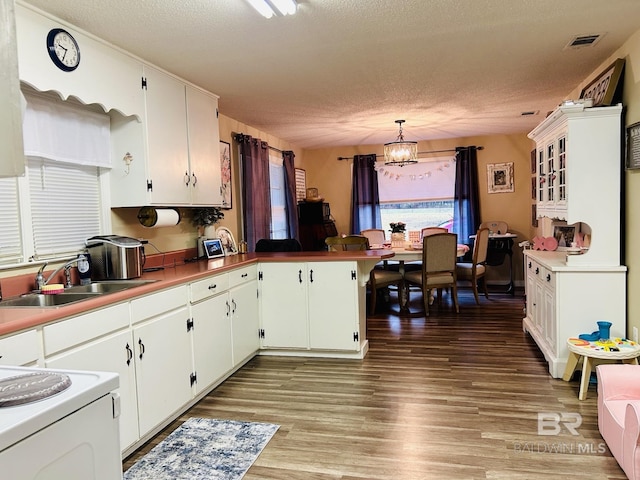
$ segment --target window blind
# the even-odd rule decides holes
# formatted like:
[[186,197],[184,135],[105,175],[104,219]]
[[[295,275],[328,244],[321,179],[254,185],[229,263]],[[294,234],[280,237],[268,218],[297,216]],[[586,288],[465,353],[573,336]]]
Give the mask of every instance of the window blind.
[[0,264],[17,263],[23,260],[22,255],[22,245],[20,227],[20,215],[19,210],[17,178],[2,178],[0,181],[0,214]]
[[100,234],[100,217],[101,197],[99,177],[99,171],[97,167],[78,165],[70,165],[36,157],[27,157],[27,171],[31,203],[31,219],[33,230],[34,254],[36,258],[74,254],[84,247],[84,243],[87,238]]

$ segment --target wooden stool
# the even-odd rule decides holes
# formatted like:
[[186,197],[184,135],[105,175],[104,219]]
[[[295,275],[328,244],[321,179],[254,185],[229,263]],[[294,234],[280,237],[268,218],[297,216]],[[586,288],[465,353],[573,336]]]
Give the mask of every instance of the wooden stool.
[[569,355],[565,371],[563,377],[564,382],[570,380],[581,358],[583,358],[582,373],[578,398],[582,400],[586,399],[587,395],[590,377],[594,367],[601,360],[615,361],[619,360],[625,363],[638,365],[638,356],[640,356],[640,345],[634,342],[624,339],[617,338],[611,339],[608,342],[596,341],[591,342],[577,338],[569,338],[567,341],[569,351]]

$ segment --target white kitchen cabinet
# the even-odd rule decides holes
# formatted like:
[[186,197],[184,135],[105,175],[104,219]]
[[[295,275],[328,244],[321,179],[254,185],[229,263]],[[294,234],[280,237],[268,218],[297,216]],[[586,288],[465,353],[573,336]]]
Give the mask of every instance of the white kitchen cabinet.
[[37,366],[40,352],[38,335],[35,329],[0,338],[0,365],[9,366]]
[[111,127],[113,160],[114,168],[111,174],[112,205],[116,207],[152,205],[222,205],[219,147],[219,130],[217,112],[217,97],[196,88],[158,69],[145,64],[141,87],[144,91],[145,112],[142,124],[133,119],[112,115]]
[[136,381],[134,361],[133,339],[130,329],[129,308],[128,303],[122,303],[45,326],[43,330],[43,341],[45,352],[45,366],[49,368],[117,372],[119,376],[119,387],[117,391],[120,396],[121,409],[120,426],[120,443],[122,450],[132,445],[139,439],[138,420],[138,408],[136,392]]
[[[140,86],[140,78],[142,74],[142,62],[103,41],[72,26],[57,20],[30,6],[23,4],[16,4],[16,17],[19,75],[21,81],[41,91],[54,91],[59,93],[63,99],[73,96],[85,104],[96,104],[101,106],[105,112],[113,110],[124,116],[134,115],[141,118],[144,112],[144,96]],[[78,67],[70,72],[64,71],[55,66],[49,57],[46,42],[49,31],[55,28],[64,28],[76,39],[80,50],[80,62]]]
[[567,339],[585,333],[591,333],[597,330],[597,321],[604,320],[612,322],[611,336],[625,337],[626,324],[626,266],[598,267],[569,266],[565,260],[566,254],[562,252],[553,252],[525,250],[526,292],[527,304],[526,315],[523,321],[523,329],[532,336],[549,364],[549,372],[555,379],[563,376],[569,353],[566,344]]
[[217,97],[187,85],[186,90],[189,160],[189,171],[191,175],[191,197],[190,202],[194,205],[217,205],[222,206],[223,201],[221,177],[220,146],[218,115],[218,101]]
[[119,376],[119,387],[116,391],[120,396],[121,413],[120,418],[120,446],[123,451],[132,445],[139,439],[138,420],[138,409],[136,391],[136,380],[133,356],[133,341],[131,331],[128,329],[102,338],[93,342],[89,342],[61,354],[46,359],[46,368],[117,372]]
[[260,344],[259,337],[259,319],[257,273],[256,265],[247,266],[229,272],[229,313],[231,321],[233,357],[234,367],[242,364],[249,360],[258,352]]
[[310,349],[358,351],[360,347],[360,340],[358,306],[362,303],[353,301],[358,297],[358,282],[356,262],[315,262],[309,264],[309,294],[308,298],[310,341]]
[[261,278],[260,286],[261,292],[262,347],[266,349],[284,349],[329,350],[358,352],[361,346],[360,305],[364,305],[356,262],[306,262],[294,263],[282,262],[264,263],[260,264]]
[[138,402],[138,417],[141,438],[177,411],[192,398],[191,379],[192,370],[191,337],[189,330],[189,320],[187,286],[183,285],[131,300],[130,304],[133,329],[134,353]]
[[232,340],[229,296],[228,295],[228,274],[220,274],[190,284],[191,302],[191,318],[193,322],[192,335],[195,381],[195,394],[197,395],[229,372],[233,367]]
[[309,329],[307,296],[308,282],[307,263],[274,262],[261,264],[260,299],[261,329],[261,348],[308,349],[309,345]]
[[566,220],[567,224],[582,222],[590,228],[591,234],[590,248],[585,254],[571,256],[566,262],[573,265],[619,265],[621,257],[620,245],[621,177],[621,118],[622,106],[584,108],[583,105],[560,106],[527,136],[536,142],[537,160],[537,216]]

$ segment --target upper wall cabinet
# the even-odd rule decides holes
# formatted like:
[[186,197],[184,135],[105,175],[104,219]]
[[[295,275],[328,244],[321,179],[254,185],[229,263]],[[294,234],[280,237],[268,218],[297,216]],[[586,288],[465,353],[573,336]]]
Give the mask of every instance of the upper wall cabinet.
[[[98,104],[106,111],[115,110],[126,116],[133,115],[141,117],[144,110],[144,96],[139,86],[142,73],[142,62],[99,40],[68,25],[63,24],[44,13],[23,5],[16,5],[16,20],[19,73],[20,80],[41,91],[55,91],[64,99],[73,96],[85,104]],[[79,52],[75,62],[66,56],[76,47]],[[48,49],[49,44],[54,50]]]
[[25,163],[22,138],[22,121],[18,73],[18,65],[16,41],[15,14],[13,2],[0,2],[0,59],[2,70],[0,74],[0,119],[0,164],[0,177],[18,176],[24,174]]
[[111,173],[112,203],[113,207],[152,205],[222,205],[217,106],[217,97],[182,82],[178,79],[157,69],[145,65],[141,84],[144,91],[145,103],[145,115],[142,123],[118,116],[112,116],[111,130],[112,134],[113,169]]
[[564,220],[569,224],[585,222],[592,231],[590,250],[584,255],[572,255],[567,260],[567,264],[606,265],[620,265],[621,199],[621,120],[622,106],[586,108],[582,105],[560,106],[528,135],[536,143],[537,165],[537,215]]

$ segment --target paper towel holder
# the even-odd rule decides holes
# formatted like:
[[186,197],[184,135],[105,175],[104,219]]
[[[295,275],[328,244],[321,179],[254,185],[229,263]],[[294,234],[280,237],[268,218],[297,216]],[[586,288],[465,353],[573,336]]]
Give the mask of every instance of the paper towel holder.
[[165,211],[175,212],[175,215],[171,215],[174,217],[178,216],[177,217],[174,224],[176,225],[181,221],[181,216],[179,210],[172,208],[165,208],[157,209],[154,207],[141,207],[137,215],[138,220],[141,225],[145,227],[155,227],[158,223],[159,216],[164,217],[165,215],[161,214],[159,215],[158,210]]

